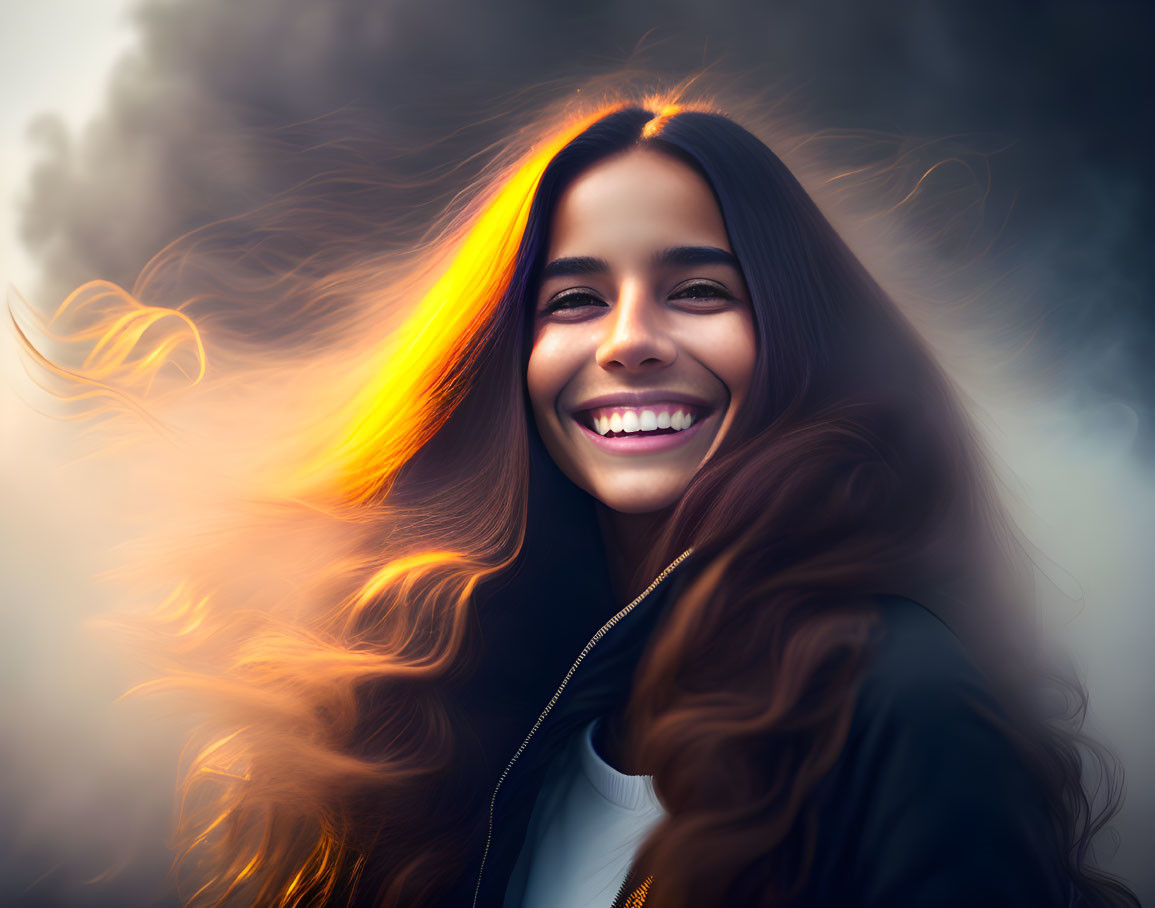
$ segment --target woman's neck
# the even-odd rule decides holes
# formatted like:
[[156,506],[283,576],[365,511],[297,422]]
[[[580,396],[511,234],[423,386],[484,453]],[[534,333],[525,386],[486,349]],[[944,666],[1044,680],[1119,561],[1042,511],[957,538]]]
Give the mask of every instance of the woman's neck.
[[[642,590],[633,588],[636,573],[644,560],[650,555],[663,523],[669,516],[670,510],[641,514],[630,514],[614,511],[598,503],[597,513],[605,548],[617,609],[633,599]],[[624,701],[605,717],[597,746],[598,752],[606,762],[620,772],[633,775],[644,774],[643,768],[636,765],[630,760],[627,744],[628,730],[625,720],[625,705]],[[641,578],[640,583],[647,583],[649,578]]]
[[617,512],[598,502],[597,515],[605,548],[612,587],[619,607],[641,592],[632,588],[638,568],[650,554],[663,523],[669,517],[670,509],[656,512],[637,514]]

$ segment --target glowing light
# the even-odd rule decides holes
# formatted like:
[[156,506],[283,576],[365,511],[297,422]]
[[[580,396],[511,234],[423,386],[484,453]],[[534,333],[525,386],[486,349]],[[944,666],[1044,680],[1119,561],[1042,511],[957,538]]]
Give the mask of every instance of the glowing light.
[[[217,390],[250,392],[253,376],[281,383],[288,367],[318,381],[320,406],[302,406],[273,446],[269,464],[221,458],[239,477],[185,457],[179,445],[145,457],[166,504],[179,503],[158,522],[171,533],[128,571],[126,587],[147,597],[149,613],[115,626],[136,634],[159,675],[125,694],[175,694],[210,717],[181,757],[176,868],[197,877],[188,905],[256,904],[292,908],[324,902],[365,866],[335,801],[353,791],[406,790],[447,751],[443,747],[417,758],[385,748],[366,757],[348,745],[357,728],[363,684],[436,677],[457,665],[477,583],[510,564],[521,543],[523,514],[511,504],[489,527],[444,539],[422,525],[403,539],[373,532],[393,528],[389,490],[397,473],[443,425],[462,398],[510,283],[534,196],[547,165],[570,140],[626,102],[608,98],[594,110],[588,103],[501,172],[490,174],[488,195],[414,256],[421,268],[395,271],[419,290],[390,310],[369,296],[367,325],[384,329],[342,349],[350,358],[332,367],[323,350],[290,363],[263,349],[206,345],[215,360],[210,374],[202,324],[183,310],[144,304],[164,291],[165,256],[145,268],[133,294],[108,282],[94,281],[71,293],[41,330],[68,357],[54,361],[19,331],[25,352],[56,389],[51,392],[89,416],[126,411],[158,428],[203,430],[206,457],[234,440],[216,424]],[[683,102],[679,93],[642,101],[657,114],[644,129],[652,137],[678,112],[710,108]],[[314,288],[318,294],[344,293],[352,283],[372,294],[390,282],[358,262],[353,278]],[[308,548],[285,525],[309,542],[325,540],[315,568],[295,571],[282,546]],[[229,519],[220,518],[204,488],[221,495]],[[293,395],[266,397],[264,384],[253,400],[295,403]],[[255,404],[235,409],[255,421],[264,415]],[[188,506],[201,522],[180,523]],[[183,267],[183,253],[174,245],[169,251]]]
[[534,193],[547,165],[562,147],[609,111],[604,109],[576,121],[542,144],[501,186],[465,236],[451,264],[421,300],[396,335],[397,340],[360,393],[348,405],[348,428],[336,446],[304,470],[305,475],[323,476],[336,469],[349,500],[369,500],[387,485],[391,476],[441,427],[463,389],[460,378],[478,354],[477,337],[493,316],[510,279]]
[[[122,288],[107,281],[92,281],[77,288],[62,302],[48,322],[39,324],[40,333],[47,339],[76,348],[92,344],[82,363],[73,368],[61,366],[39,352],[12,318],[18,338],[26,354],[47,373],[88,389],[79,393],[57,395],[66,401],[105,401],[84,411],[87,417],[107,411],[110,400],[142,411],[141,401],[151,394],[163,366],[170,364],[184,376],[184,386],[199,384],[206,372],[205,348],[198,328],[187,315],[176,309],[145,305]],[[191,354],[191,368],[177,356],[182,350]]]
[[645,124],[642,133],[645,138],[651,138],[658,134],[668,121],[672,117],[682,111],[681,105],[673,103],[668,103],[661,107],[658,113],[655,117]]

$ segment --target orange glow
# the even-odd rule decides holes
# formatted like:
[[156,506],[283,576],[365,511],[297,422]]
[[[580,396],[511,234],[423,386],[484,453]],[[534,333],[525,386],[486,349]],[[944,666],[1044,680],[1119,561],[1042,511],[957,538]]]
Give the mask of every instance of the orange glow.
[[[286,351],[239,343],[210,319],[198,319],[196,298],[163,307],[143,300],[163,296],[165,267],[181,269],[195,259],[199,236],[171,245],[146,267],[133,293],[101,280],[79,287],[38,331],[18,336],[42,387],[96,425],[97,454],[115,453],[140,489],[115,505],[147,528],[108,579],[123,594],[125,618],[105,624],[124,635],[154,674],[128,693],[175,697],[183,714],[203,717],[183,756],[177,807],[177,877],[196,881],[182,896],[188,905],[259,904],[291,908],[322,903],[365,868],[345,805],[406,792],[448,760],[443,728],[434,716],[420,732],[384,727],[382,750],[367,755],[352,745],[366,685],[439,679],[457,666],[466,643],[476,585],[513,562],[524,538],[527,453],[525,428],[496,440],[465,478],[425,511],[406,510],[391,495],[399,472],[444,425],[463,398],[510,281],[536,188],[557,151],[596,121],[631,102],[611,96],[591,103],[584,95],[546,130],[519,133],[520,153],[510,152],[473,187],[447,227],[408,257],[372,257],[314,280],[318,318],[328,316],[327,300],[341,296],[355,300],[349,323],[333,329],[341,344]],[[646,128],[649,137],[680,111],[712,108],[682,101],[686,87],[640,102],[659,114]],[[408,733],[418,744],[397,749]]]
[[683,109],[680,105],[671,103],[663,106],[659,109],[658,115],[645,124],[642,135],[646,138],[651,138],[658,134],[672,116],[676,115]]
[[477,352],[474,339],[493,315],[497,303],[508,284],[533,197],[545,167],[570,140],[608,112],[610,108],[579,118],[541,144],[500,186],[457,247],[451,264],[415,307],[410,317],[399,329],[366,383],[346,408],[347,427],[333,447],[302,468],[302,479],[336,472],[345,495],[352,500],[367,500],[386,487],[391,476],[438,430],[463,389],[452,379],[470,365]]
[[199,383],[205,376],[206,356],[200,333],[190,317],[175,309],[145,305],[118,286],[105,281],[92,281],[76,289],[61,303],[49,321],[38,325],[39,333],[46,341],[78,349],[90,347],[82,362],[71,368],[58,364],[39,352],[17,325],[16,329],[25,351],[49,375],[80,386],[74,393],[57,394],[63,401],[86,404],[79,415],[90,417],[105,413],[113,400],[141,411],[144,399],[151,395],[162,369],[169,364],[183,376],[182,385]]

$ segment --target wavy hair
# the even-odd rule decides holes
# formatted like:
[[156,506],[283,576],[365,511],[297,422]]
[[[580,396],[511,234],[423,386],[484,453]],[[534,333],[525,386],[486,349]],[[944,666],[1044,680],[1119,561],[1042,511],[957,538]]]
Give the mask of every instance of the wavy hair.
[[[1030,697],[1042,678],[1025,633],[1023,557],[958,394],[904,314],[863,268],[785,164],[761,140],[710,105],[674,95],[570,102],[516,134],[425,239],[406,248],[333,251],[322,267],[284,268],[261,235],[247,239],[229,268],[217,267],[227,225],[214,225],[177,242],[150,263],[131,292],[100,282],[80,287],[41,329],[45,343],[20,334],[44,384],[95,424],[98,445],[135,464],[146,495],[149,532],[117,579],[137,613],[123,623],[156,668],[145,688],[180,695],[200,720],[182,767],[177,865],[187,904],[302,906],[349,900],[396,907],[435,903],[469,866],[478,832],[475,742],[445,691],[468,681],[479,665],[478,614],[520,558],[544,556],[530,544],[535,526],[572,518],[574,534],[597,535],[591,511],[553,512],[533,482],[535,433],[524,396],[529,311],[554,209],[565,187],[596,161],[642,146],[690,164],[712,186],[754,305],[759,353],[749,399],[723,446],[690,483],[635,584],[693,545],[703,565],[646,648],[628,704],[631,751],[652,771],[668,813],[638,857],[654,881],[646,904],[671,908],[734,897],[765,906],[785,904],[804,885],[814,818],[810,796],[841,750],[871,640],[873,594],[906,594],[930,606],[968,639],[1017,722],[1017,743],[1045,788],[1069,875],[1091,904],[1137,905],[1125,886],[1088,865],[1088,846],[1119,800],[1095,813],[1083,790],[1082,688],[1065,678],[1075,704],[1057,721],[1037,717]],[[260,344],[238,311],[260,312]],[[176,303],[170,297],[191,280],[199,292]]]

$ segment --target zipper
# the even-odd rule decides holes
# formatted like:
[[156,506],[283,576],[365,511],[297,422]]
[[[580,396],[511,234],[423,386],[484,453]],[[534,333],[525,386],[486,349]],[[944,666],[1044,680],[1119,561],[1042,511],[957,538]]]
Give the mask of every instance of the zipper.
[[517,749],[499,777],[491,797],[486,841],[482,856],[472,906],[476,908],[486,862],[493,838],[495,806],[500,789],[528,745],[556,704],[575,672],[590,652],[611,629],[623,619],[656,588],[665,580],[668,575],[692,553],[693,547],[685,551],[659,573],[647,588],[606,622],[594,635],[580,652],[534,724]]
[[648,877],[643,880],[638,880],[638,871],[636,865],[630,868],[609,908],[643,908],[652,880],[652,876]]

